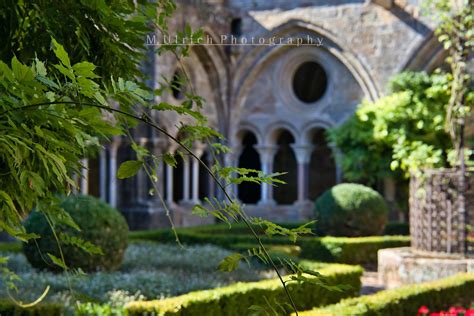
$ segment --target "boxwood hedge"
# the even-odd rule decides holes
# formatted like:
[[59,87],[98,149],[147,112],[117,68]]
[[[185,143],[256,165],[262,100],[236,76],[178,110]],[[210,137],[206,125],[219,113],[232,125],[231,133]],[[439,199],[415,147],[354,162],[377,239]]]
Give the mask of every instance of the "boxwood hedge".
[[[295,244],[300,247],[300,257],[325,262],[335,262],[349,264],[376,264],[377,260],[377,253],[379,249],[399,247],[405,247],[410,245],[410,240],[408,236],[373,236],[369,237],[300,237]],[[176,229],[180,240],[180,242],[190,244],[215,244],[230,249],[235,249],[237,244],[256,247],[256,243],[254,237],[249,234],[245,234],[245,227],[239,224],[234,224],[231,231],[228,226],[218,225]],[[148,240],[164,242],[175,242],[176,238],[173,232],[169,229],[159,229],[161,230],[143,231],[132,232],[129,238],[137,240]],[[265,245],[287,245],[291,244],[288,238],[276,236],[272,237],[260,236]]]
[[[287,301],[282,285],[278,279],[246,283],[237,283],[226,287],[209,290],[193,292],[181,296],[160,300],[131,302],[125,306],[130,316],[145,315],[206,315],[210,316],[215,315],[241,316],[249,313],[249,307],[253,305],[266,306],[266,301],[282,303]],[[302,310],[317,306],[322,306],[335,303],[344,298],[353,297],[359,294],[361,285],[360,278],[363,271],[361,267],[336,264],[325,265],[306,262],[300,262],[310,268],[317,270],[326,277],[330,284],[339,285],[343,284],[350,285],[350,288],[342,291],[330,291],[317,285],[308,283],[301,284],[289,283],[289,289],[294,299],[298,309]],[[282,305],[287,311],[291,312],[290,306]]]
[[378,315],[405,316],[403,315],[416,315],[418,310],[422,306],[426,306],[431,310],[439,310],[446,309],[453,305],[468,307],[474,302],[474,273],[463,273],[447,278],[421,284],[405,286],[397,289],[382,291],[372,295],[364,296],[358,298],[346,299],[337,304],[314,310],[299,313],[300,316],[322,316],[361,315],[367,316]]

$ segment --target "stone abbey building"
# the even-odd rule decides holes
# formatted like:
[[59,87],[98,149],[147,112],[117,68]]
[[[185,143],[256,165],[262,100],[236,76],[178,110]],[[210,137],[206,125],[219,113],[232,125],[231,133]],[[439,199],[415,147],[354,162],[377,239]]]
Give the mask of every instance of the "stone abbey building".
[[[383,95],[390,77],[404,70],[433,70],[443,62],[445,56],[434,35],[432,22],[428,16],[422,14],[417,0],[190,0],[178,2],[178,9],[170,25],[172,31],[182,31],[188,22],[193,29],[202,28],[205,36],[204,43],[192,46],[189,57],[182,60],[195,91],[206,100],[204,111],[211,125],[226,137],[232,150],[224,159],[228,165],[260,169],[267,173],[282,171],[288,172],[283,178],[289,184],[277,187],[265,185],[243,184],[232,189],[250,214],[276,220],[299,220],[311,217],[313,200],[324,191],[344,179],[336,158],[339,150],[325,141],[324,133],[327,128],[341,124],[353,114],[362,99],[374,100]],[[134,157],[127,140],[117,138],[105,146],[99,157],[85,162],[86,167],[81,182],[82,192],[99,196],[123,212],[133,229],[168,226],[164,208],[158,195],[149,196],[150,185],[144,173],[128,180],[116,180],[115,173],[121,162]],[[215,186],[196,161],[183,159],[176,168],[164,167],[158,171],[160,192],[177,226],[197,224],[198,220],[190,214],[190,207],[216,192]],[[158,86],[163,77],[176,78],[182,76],[179,64],[171,54],[156,56],[151,54],[143,69],[152,75],[151,85]],[[176,145],[151,130],[141,129],[133,131],[136,140],[157,153],[176,150]],[[153,113],[161,125],[176,136],[179,119],[168,113]],[[164,94],[163,99],[171,103],[179,103],[188,87],[181,87]],[[194,149],[206,161],[211,161],[205,144],[196,144]],[[383,191],[388,200],[393,199],[393,188],[388,182]],[[157,31],[154,45],[164,40]],[[230,42],[236,45],[221,45]]]

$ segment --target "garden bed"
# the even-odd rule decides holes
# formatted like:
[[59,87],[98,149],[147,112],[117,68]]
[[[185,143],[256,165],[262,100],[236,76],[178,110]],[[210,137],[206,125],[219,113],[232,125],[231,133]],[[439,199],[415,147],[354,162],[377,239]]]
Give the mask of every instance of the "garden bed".
[[[50,302],[64,302],[70,306],[71,296],[70,288],[74,289],[74,294],[79,298],[96,302],[109,302],[114,299],[123,302],[138,299],[154,299],[179,295],[193,291],[225,286],[237,282],[256,281],[275,277],[274,273],[270,272],[260,265],[254,264],[250,267],[243,264],[237,269],[230,273],[217,271],[218,263],[232,252],[213,245],[194,245],[182,249],[176,244],[160,244],[148,242],[140,242],[129,245],[122,264],[119,270],[114,272],[99,272],[86,275],[76,274],[68,276],[64,273],[56,273],[34,270],[21,252],[14,252],[20,248],[11,246],[13,252],[7,251],[0,252],[0,257],[9,256],[8,267],[19,275],[23,281],[19,282],[18,299],[28,302],[38,298],[49,284],[51,288],[45,301]],[[4,284],[0,284],[0,296],[6,299],[7,295]]]
[[[262,234],[261,239],[265,245],[271,245],[289,246],[283,252],[296,253],[302,258],[325,262],[332,262],[348,264],[359,264],[373,267],[377,266],[377,254],[378,250],[387,248],[406,247],[410,245],[410,238],[406,236],[381,236],[359,237],[315,237],[305,236],[298,238],[296,244],[292,244],[288,238],[279,236],[268,237]],[[245,251],[245,247],[251,248],[257,246],[254,236],[250,235],[247,228],[240,224],[233,224],[231,229],[226,225],[211,225],[176,229],[181,242],[189,244],[213,244],[233,250]],[[163,242],[172,242],[176,240],[174,232],[169,229],[161,229],[157,230],[131,232],[130,237],[136,240],[147,240]],[[281,224],[288,228],[298,227],[301,223]]]
[[[288,300],[279,279],[273,279],[259,282],[239,283],[217,289],[195,292],[184,295],[163,300],[145,301],[138,301],[127,304],[126,308],[130,316],[149,315],[188,315],[192,316],[209,315],[220,315],[237,316],[249,314],[251,306],[257,306],[268,309],[269,304],[276,310],[283,314],[282,308],[287,313],[291,313],[291,306],[287,305]],[[310,269],[316,270],[322,274],[330,285],[344,285],[349,286],[339,291],[327,289],[318,285],[306,282],[302,284],[289,283],[288,287],[298,309],[306,309],[310,306],[322,306],[337,302],[344,298],[358,296],[361,285],[360,279],[363,270],[359,267],[339,264],[324,264],[301,261],[300,263]]]

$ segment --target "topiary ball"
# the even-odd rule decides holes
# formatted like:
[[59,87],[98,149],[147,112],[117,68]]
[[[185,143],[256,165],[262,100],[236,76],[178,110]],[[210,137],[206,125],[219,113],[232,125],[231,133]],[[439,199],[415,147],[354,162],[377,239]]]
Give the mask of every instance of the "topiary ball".
[[[101,271],[111,271],[117,269],[121,264],[128,241],[128,226],[126,220],[118,211],[99,199],[91,196],[80,195],[82,196],[71,196],[64,198],[60,205],[72,218],[82,231],[63,225],[55,226],[55,231],[58,236],[62,233],[66,233],[70,236],[74,236],[91,243],[101,249],[104,255],[91,254],[80,248],[64,241],[60,241],[66,264],[70,268],[79,268],[86,272]],[[24,244],[24,253],[31,265],[36,268],[54,271],[62,271],[61,267],[53,263],[47,254],[51,254],[58,258],[61,258],[58,245],[51,229],[43,213],[33,211],[25,222],[25,227],[28,232],[37,234],[41,237]]]
[[317,199],[315,204],[316,228],[316,232],[324,235],[339,236],[363,236],[378,235],[382,233],[388,218],[388,208],[384,199],[379,193],[372,189],[363,185],[350,183],[346,183],[337,185],[326,191]]

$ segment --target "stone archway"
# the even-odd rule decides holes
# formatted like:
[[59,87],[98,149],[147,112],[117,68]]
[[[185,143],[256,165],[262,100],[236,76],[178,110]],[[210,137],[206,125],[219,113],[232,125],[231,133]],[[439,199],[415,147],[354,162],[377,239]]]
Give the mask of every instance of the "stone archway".
[[320,196],[325,191],[333,186],[337,183],[337,176],[336,165],[332,148],[329,145],[326,140],[325,134],[326,130],[321,128],[317,128],[312,131],[311,141],[314,149],[311,154],[309,166],[309,192],[308,196],[310,200],[314,200]]
[[287,172],[278,178],[287,183],[273,187],[273,197],[277,204],[285,205],[294,203],[297,199],[297,163],[295,154],[291,146],[295,141],[293,136],[288,130],[282,130],[279,134],[276,140],[277,149],[273,163],[274,172]]
[[173,169],[173,192],[172,201],[179,203],[184,197],[183,187],[184,167],[185,165],[183,159],[180,155],[176,155],[175,157],[176,161],[176,165]]
[[[257,139],[254,133],[246,131],[242,138],[242,150],[238,160],[238,167],[243,168],[247,168],[252,169],[261,170],[261,163],[259,154],[254,147],[257,143]],[[241,202],[248,204],[255,204],[260,201],[261,195],[261,187],[259,184],[247,182],[244,182],[238,185],[238,197]]]

